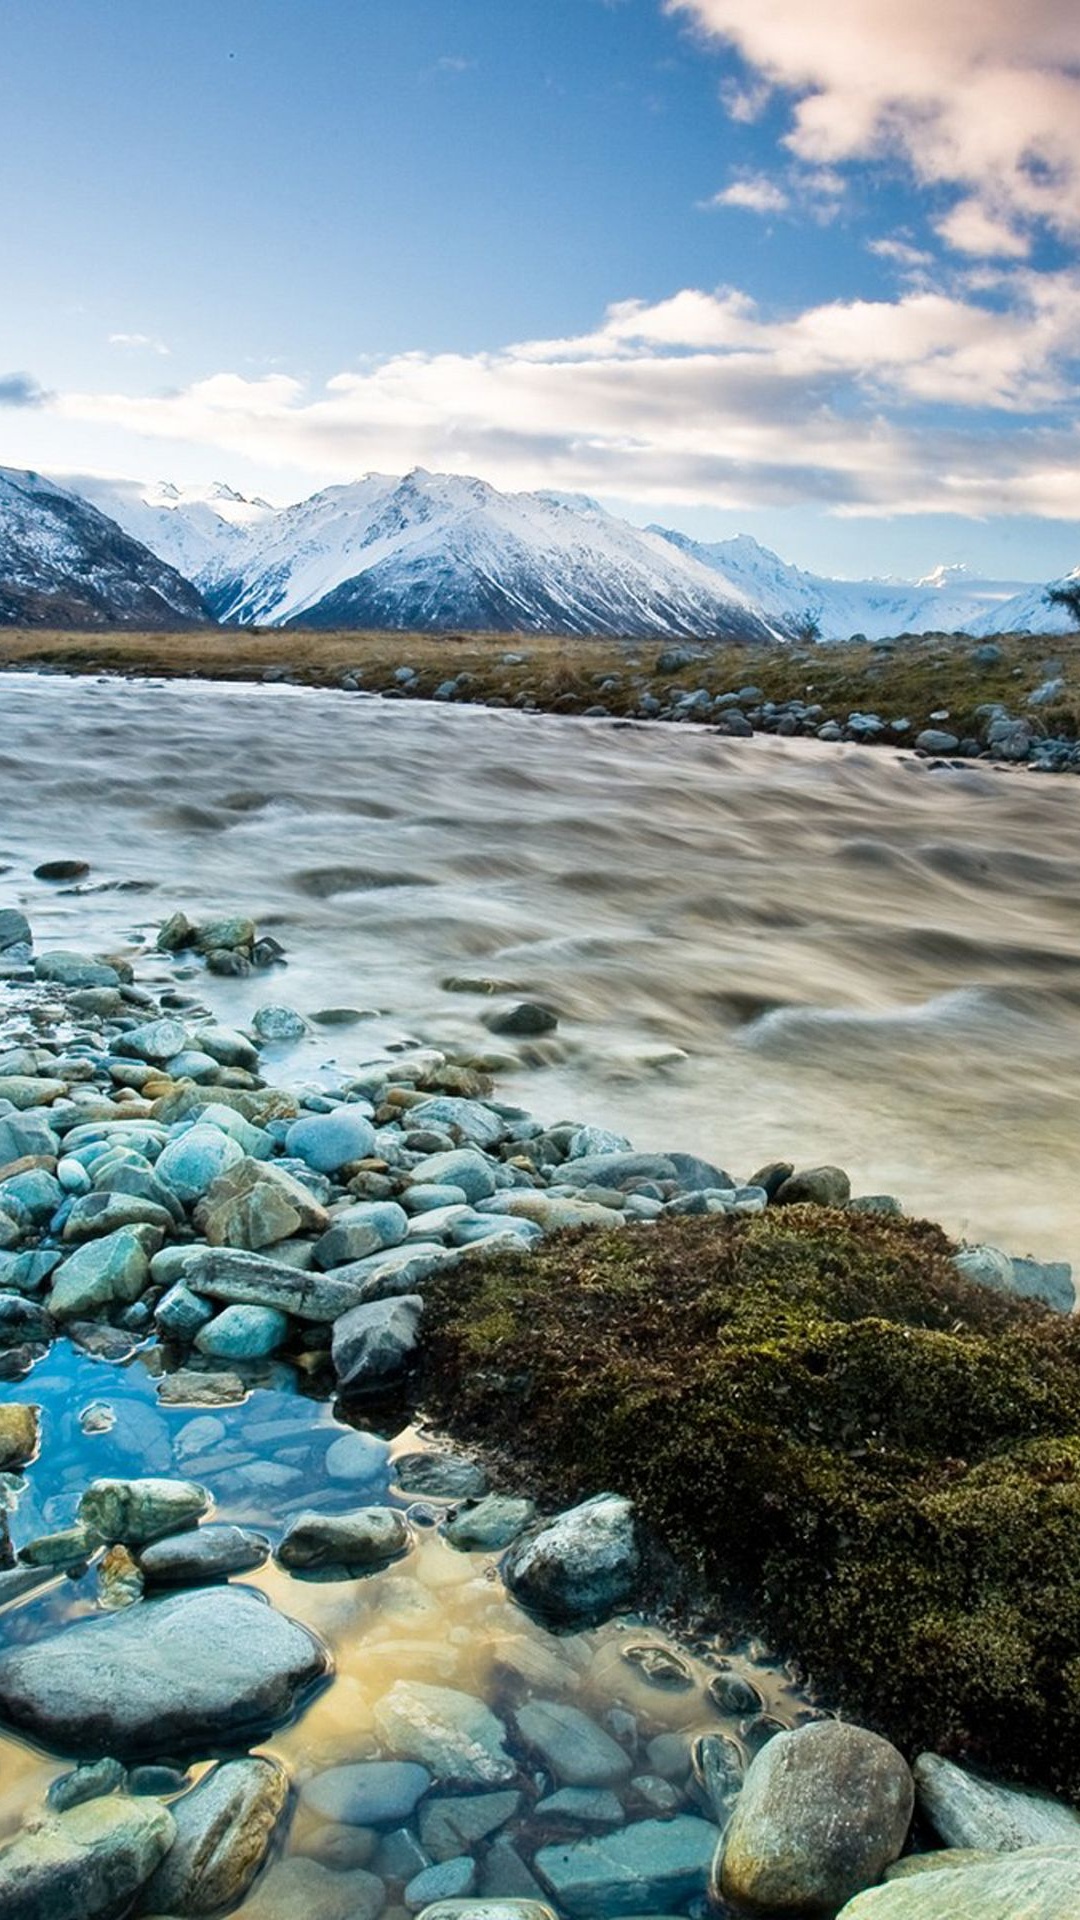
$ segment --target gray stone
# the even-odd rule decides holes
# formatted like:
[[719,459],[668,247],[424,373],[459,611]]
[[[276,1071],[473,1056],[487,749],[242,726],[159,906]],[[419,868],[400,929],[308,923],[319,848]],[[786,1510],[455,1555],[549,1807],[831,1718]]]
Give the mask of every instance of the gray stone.
[[461,1855],[423,1869],[404,1888],[404,1901],[410,1912],[417,1913],[436,1902],[464,1897],[471,1893],[476,1886],[477,1872],[476,1862],[469,1856]]
[[290,1520],[274,1556],[281,1565],[294,1572],[331,1572],[345,1576],[356,1576],[389,1563],[406,1552],[412,1540],[408,1521],[398,1509],[371,1506],[343,1514],[299,1513]]
[[132,1303],[148,1285],[150,1258],[161,1244],[161,1229],[145,1225],[123,1227],[83,1244],[53,1272],[48,1309],[55,1319],[70,1320],[90,1315],[115,1305]]
[[579,1709],[563,1702],[533,1698],[513,1714],[517,1730],[526,1747],[539,1758],[560,1784],[570,1786],[609,1787],[628,1778],[632,1770],[631,1759],[624,1749]]
[[705,1893],[718,1836],[716,1827],[692,1815],[679,1815],[670,1820],[645,1820],[624,1827],[616,1832],[540,1849],[534,1861],[536,1871],[552,1892],[560,1911],[575,1920],[606,1920],[612,1916],[674,1913]]
[[424,1303],[419,1295],[407,1295],[372,1301],[351,1308],[336,1321],[332,1341],[332,1357],[339,1384],[343,1391],[355,1394],[383,1389],[399,1381],[407,1369],[417,1348]]
[[156,1175],[183,1204],[192,1205],[206,1195],[222,1174],[245,1157],[238,1141],[217,1127],[196,1122],[192,1127],[169,1143],[156,1161]]
[[1028,1258],[1014,1258],[1011,1262],[1012,1278],[1012,1290],[1021,1297],[1037,1299],[1063,1313],[1072,1313],[1076,1304],[1076,1291],[1071,1263],[1066,1262],[1041,1262]]
[[486,1149],[494,1147],[507,1136],[507,1122],[497,1111],[483,1101],[446,1095],[442,1095],[418,1103],[409,1113],[409,1125],[449,1131],[471,1145]]
[[426,1853],[434,1861],[448,1860],[471,1850],[515,1816],[521,1807],[521,1794],[513,1790],[460,1796],[447,1796],[429,1801],[420,1813],[420,1839]]
[[495,1168],[482,1152],[472,1146],[428,1155],[411,1170],[408,1185],[451,1185],[463,1192],[467,1201],[472,1204],[489,1197],[495,1192],[497,1183]]
[[464,1257],[461,1252],[434,1242],[408,1242],[337,1269],[327,1278],[353,1290],[353,1304],[416,1294],[430,1276],[457,1266]]
[[582,1826],[603,1829],[623,1825],[625,1818],[625,1811],[617,1795],[612,1790],[586,1787],[565,1787],[543,1798],[534,1808],[535,1817],[542,1821],[576,1824]]
[[46,1805],[52,1812],[64,1812],[89,1800],[112,1793],[125,1783],[125,1770],[122,1763],[110,1756],[93,1763],[85,1765],[57,1777],[51,1782],[46,1795]]
[[59,1146],[58,1136],[50,1124],[48,1114],[42,1110],[33,1110],[26,1112],[16,1111],[0,1115],[0,1164],[7,1165],[26,1156],[56,1156]]
[[187,1044],[187,1034],[182,1022],[172,1018],[160,1018],[128,1030],[113,1040],[113,1051],[122,1056],[135,1058],[151,1064],[163,1064],[182,1052]]
[[290,1126],[285,1139],[286,1152],[301,1159],[319,1173],[332,1174],[345,1166],[369,1157],[375,1146],[375,1131],[362,1106],[344,1105],[326,1114],[303,1115]]
[[822,1166],[797,1172],[787,1178],[772,1197],[775,1205],[810,1204],[826,1207],[840,1207],[845,1206],[851,1194],[850,1179],[842,1169],[831,1166]]
[[21,1832],[0,1854],[0,1909],[8,1920],[103,1920],[114,1920],[128,1912],[133,1901],[171,1845],[176,1831],[172,1813],[158,1802],[112,1796],[93,1799],[63,1812],[46,1815],[39,1825]]
[[487,1493],[483,1498],[465,1500],[444,1524],[443,1534],[448,1543],[461,1551],[498,1551],[510,1545],[535,1518],[535,1505],[531,1500]]
[[210,1321],[195,1335],[195,1347],[210,1358],[229,1360],[254,1360],[267,1357],[277,1351],[287,1338],[289,1327],[288,1317],[278,1309],[251,1305],[234,1304],[227,1307]]
[[1001,1856],[997,1862],[919,1873],[864,1892],[843,1908],[837,1920],[1075,1920],[1080,1911],[1080,1848],[1057,1850],[1035,1849]]
[[485,1024],[491,1032],[502,1036],[525,1037],[537,1037],[554,1031],[558,1025],[558,1017],[553,1009],[541,1003],[525,1001],[506,1008],[494,1011],[485,1016]]
[[335,1215],[329,1228],[316,1243],[313,1252],[314,1264],[323,1269],[332,1269],[398,1245],[405,1240],[409,1225],[408,1217],[400,1206],[390,1201],[361,1203],[350,1207]]
[[200,1254],[187,1269],[184,1283],[192,1293],[229,1303],[272,1307],[304,1321],[331,1322],[358,1304],[361,1289],[357,1281],[337,1276],[303,1271],[280,1260],[271,1260],[252,1252],[229,1248],[214,1248]]
[[194,1294],[178,1280],[160,1300],[154,1311],[155,1326],[163,1337],[180,1341],[190,1341],[213,1316],[214,1310],[210,1303]]
[[585,1624],[602,1620],[631,1602],[641,1573],[641,1558],[632,1504],[620,1495],[605,1492],[526,1533],[511,1548],[503,1564],[503,1577],[514,1598],[535,1612],[559,1624]]
[[914,1803],[913,1781],[904,1759],[887,1741],[863,1729],[829,1720],[775,1735],[756,1755],[748,1770],[716,1864],[718,1891],[733,1904],[777,1914],[830,1913],[879,1879],[904,1846]]
[[386,1441],[371,1433],[359,1431],[346,1431],[328,1446],[324,1461],[324,1467],[329,1479],[343,1483],[370,1482],[386,1477],[388,1470],[389,1448]]
[[270,1004],[257,1009],[252,1021],[254,1030],[262,1040],[269,1042],[289,1042],[303,1038],[308,1031],[307,1021],[297,1012],[285,1006]]
[[264,1564],[269,1554],[269,1542],[262,1534],[231,1524],[217,1524],[162,1539],[146,1547],[139,1555],[139,1563],[147,1585],[178,1586],[206,1583],[255,1569]]
[[941,1756],[929,1752],[918,1756],[913,1769],[919,1808],[947,1847],[1006,1851],[1026,1847],[1068,1845],[1080,1847],[1080,1814],[1072,1807],[1045,1794],[1009,1786],[973,1774]]
[[144,1224],[156,1227],[167,1234],[174,1225],[173,1216],[166,1208],[148,1199],[126,1193],[106,1191],[89,1193],[74,1200],[64,1222],[62,1237],[65,1242],[78,1242],[103,1236],[123,1227]]
[[376,1704],[374,1715],[377,1732],[390,1751],[427,1767],[442,1785],[465,1787],[500,1787],[512,1784],[517,1770],[505,1747],[503,1725],[481,1701],[456,1689],[400,1680]]
[[159,1478],[117,1479],[104,1478],[93,1481],[80,1497],[78,1511],[80,1522],[101,1541],[138,1547],[190,1527],[208,1511],[212,1501],[206,1489],[190,1481]]
[[394,1827],[409,1819],[432,1783],[432,1775],[424,1766],[404,1761],[371,1761],[333,1767],[313,1776],[304,1783],[301,1793],[302,1803],[327,1820],[356,1827]]
[[916,749],[931,755],[948,755],[956,752],[960,744],[958,736],[942,729],[932,727],[921,730],[916,737],[915,744]]
[[424,1451],[400,1455],[394,1460],[392,1469],[395,1482],[403,1491],[425,1498],[453,1500],[485,1493],[488,1485],[487,1473],[479,1463],[463,1455],[445,1452]]
[[324,1233],[330,1217],[306,1186],[284,1167],[248,1155],[234,1164],[213,1184],[199,1208],[197,1219],[209,1245],[258,1251],[304,1232]]
[[291,1713],[300,1694],[325,1676],[329,1662],[325,1649],[307,1629],[273,1609],[249,1588],[225,1586],[190,1589],[107,1616],[81,1618],[57,1634],[0,1654],[0,1715],[8,1724],[44,1746],[72,1754],[109,1752],[126,1759],[218,1751],[222,1746],[258,1740]]
[[6,908],[0,910],[0,953],[7,955],[13,947],[30,949],[32,945],[32,933],[30,924],[25,915],[16,909]]
[[35,978],[65,987],[81,989],[104,987],[116,987],[120,985],[120,973],[110,965],[67,950],[59,950],[38,957],[34,963]]

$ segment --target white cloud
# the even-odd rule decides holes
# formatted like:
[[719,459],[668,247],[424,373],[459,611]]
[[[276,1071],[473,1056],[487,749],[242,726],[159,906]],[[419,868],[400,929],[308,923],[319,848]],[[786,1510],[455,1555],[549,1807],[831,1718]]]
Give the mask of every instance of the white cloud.
[[408,353],[337,375],[316,393],[288,375],[220,373],[180,391],[152,396],[68,393],[51,402],[60,418],[305,471],[325,482],[373,469],[402,471],[415,464],[484,475],[501,486],[581,489],[639,499],[737,508],[810,502],[838,513],[1026,513],[1076,516],[1080,493],[1080,431],[1072,421],[1074,364],[1080,355],[1080,273],[1043,274],[982,269],[956,291],[913,285],[892,300],[836,301],[780,317],[763,313],[739,290],[684,290],[661,303],[623,302],[611,308],[595,332],[573,339],[531,341],[484,353]]
[[789,196],[777,183],[762,175],[753,175],[736,180],[725,189],[716,193],[706,204],[712,207],[732,207],[764,215],[786,211],[790,205]]
[[1080,9],[1062,0],[882,0],[833,0],[827,11],[810,0],[663,0],[668,11],[688,16],[703,32],[734,47],[751,70],[752,82],[729,96],[729,111],[750,119],[738,102],[761,101],[764,88],[793,95],[793,120],[786,144],[803,163],[828,166],[900,153],[921,185],[959,189],[961,202],[938,231],[959,250],[1020,257],[1020,233],[1039,222],[1069,239],[1080,235]]
[[108,335],[108,344],[122,349],[149,351],[159,356],[166,357],[170,355],[170,349],[164,341],[157,337],[138,332],[113,332]]

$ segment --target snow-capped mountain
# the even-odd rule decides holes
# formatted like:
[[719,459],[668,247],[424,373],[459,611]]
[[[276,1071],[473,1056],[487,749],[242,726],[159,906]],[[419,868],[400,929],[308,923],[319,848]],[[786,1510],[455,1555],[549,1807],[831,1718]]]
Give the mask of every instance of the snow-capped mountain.
[[551,631],[566,633],[729,635],[766,640],[776,633],[743,591],[657,537],[632,527],[593,504],[540,493],[504,494],[480,480],[416,470],[402,479],[373,473],[350,485],[333,487],[248,527],[241,540],[217,541],[213,555],[195,577],[218,618],[229,623],[430,630]]
[[78,495],[33,472],[0,467],[0,625],[173,627],[207,620],[207,613],[197,590],[159,556]]
[[977,622],[993,617],[1017,595],[1018,583],[977,579],[961,567],[942,566],[915,583],[892,579],[844,580],[815,575],[784,562],[748,535],[713,543],[697,542],[676,531],[654,528],[664,538],[741,589],[766,618],[797,634],[815,632],[824,640],[846,639],[857,633],[873,640],[906,633],[975,631]]
[[[983,636],[1012,632],[1050,635],[1075,631],[1076,621],[1064,608],[1047,603],[1046,594],[1049,589],[1038,586],[1028,586],[973,625],[971,632]],[[1050,584],[1050,588],[1080,588],[1080,567]]]

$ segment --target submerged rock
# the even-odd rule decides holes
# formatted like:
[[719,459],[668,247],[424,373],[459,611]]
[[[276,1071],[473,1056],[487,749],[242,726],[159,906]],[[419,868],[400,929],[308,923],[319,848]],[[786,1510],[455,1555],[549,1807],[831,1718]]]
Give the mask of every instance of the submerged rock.
[[914,1804],[913,1780],[904,1759],[887,1741],[861,1728],[828,1720],[775,1736],[756,1756],[748,1771],[727,1831],[716,1874],[718,1893],[737,1906],[777,1915],[830,1914],[861,1890],[874,1884],[903,1848]]
[[631,1601],[641,1575],[641,1557],[633,1508],[629,1501],[616,1494],[600,1494],[531,1531],[512,1546],[503,1564],[504,1581],[515,1598],[535,1612],[561,1624],[583,1624],[604,1619]]
[[422,1765],[405,1761],[370,1761],[333,1767],[315,1775],[304,1783],[301,1795],[302,1802],[329,1821],[356,1827],[395,1827],[408,1820],[432,1783],[432,1774]]
[[569,1844],[542,1848],[535,1858],[535,1869],[553,1894],[559,1910],[575,1920],[608,1920],[608,1916],[673,1913],[705,1893],[718,1835],[716,1827],[698,1817],[682,1814],[668,1820],[651,1819],[628,1825],[611,1834],[592,1836]]
[[477,1698],[452,1688],[399,1680],[375,1706],[375,1724],[381,1739],[392,1752],[426,1766],[442,1785],[500,1787],[513,1783],[517,1769],[504,1744],[504,1727],[494,1714]]
[[143,1910],[181,1917],[211,1915],[234,1906],[248,1890],[266,1857],[288,1798],[289,1778],[278,1762],[262,1756],[230,1761],[212,1768],[191,1791],[172,1803],[171,1810],[177,1831],[172,1847],[144,1890]]
[[560,1701],[532,1699],[516,1711],[514,1718],[519,1735],[527,1748],[541,1760],[558,1783],[569,1786],[607,1787],[628,1778],[632,1770],[631,1757],[615,1740],[578,1708]]
[[243,1920],[375,1920],[385,1905],[386,1894],[382,1880],[365,1870],[333,1871],[312,1859],[294,1856],[275,1863],[261,1880],[243,1907]]
[[112,1795],[93,1799],[63,1812],[47,1815],[38,1826],[22,1831],[0,1854],[0,1911],[11,1920],[89,1920],[115,1920],[126,1912],[173,1842],[176,1828],[170,1811],[157,1802]]
[[64,1631],[0,1654],[0,1716],[12,1727],[50,1749],[72,1754],[110,1752],[128,1760],[192,1752],[212,1753],[224,1745],[259,1738],[291,1713],[300,1694],[325,1676],[330,1664],[325,1649],[306,1628],[280,1613],[247,1588],[223,1586],[156,1598],[109,1617],[79,1619]]

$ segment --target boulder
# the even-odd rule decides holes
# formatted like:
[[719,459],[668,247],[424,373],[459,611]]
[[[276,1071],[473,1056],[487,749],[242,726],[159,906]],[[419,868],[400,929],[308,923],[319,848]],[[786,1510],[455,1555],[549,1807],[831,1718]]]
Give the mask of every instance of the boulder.
[[641,1575],[641,1555],[632,1503],[619,1495],[604,1492],[529,1531],[512,1546],[503,1563],[503,1578],[514,1598],[534,1612],[560,1625],[581,1625],[598,1622],[631,1603]]
[[211,1915],[233,1907],[246,1893],[267,1856],[288,1798],[289,1778],[278,1762],[258,1755],[214,1766],[192,1790],[170,1805],[177,1833],[172,1846],[145,1889],[142,1901],[143,1910],[180,1917]]
[[748,1770],[716,1864],[717,1891],[733,1905],[776,1915],[829,1915],[863,1889],[874,1884],[903,1848],[914,1805],[914,1785],[905,1760],[886,1740],[863,1729],[834,1721],[822,1721],[774,1736],[756,1755]]
[[300,1695],[326,1675],[330,1664],[324,1647],[306,1628],[278,1612],[249,1588],[220,1586],[149,1599],[118,1614],[78,1619],[61,1633],[13,1647],[0,1656],[0,1719],[48,1749],[76,1755],[106,1752],[127,1759],[219,1751],[221,1747],[257,1740],[291,1714]]
[[111,1796],[95,1798],[63,1812],[47,1814],[37,1825],[22,1832],[0,1853],[0,1912],[12,1920],[110,1920],[129,1913],[131,1904],[171,1846],[176,1830],[171,1812],[156,1800]]

